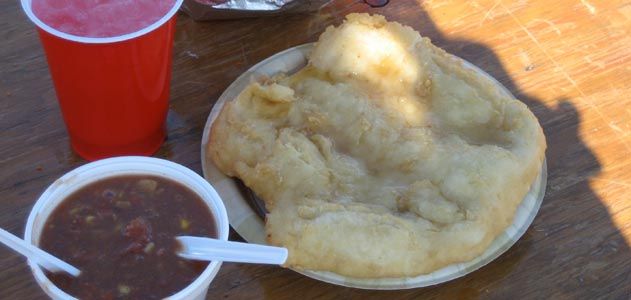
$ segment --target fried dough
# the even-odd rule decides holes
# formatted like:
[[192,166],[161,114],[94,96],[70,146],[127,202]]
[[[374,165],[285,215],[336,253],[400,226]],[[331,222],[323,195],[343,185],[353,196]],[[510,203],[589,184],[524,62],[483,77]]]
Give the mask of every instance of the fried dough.
[[502,93],[493,81],[464,66],[461,61],[436,47],[412,29],[378,16],[351,13],[339,27],[330,27],[322,34],[309,57],[308,65],[297,73],[251,84],[235,99],[227,103],[212,126],[206,155],[223,173],[239,178],[264,200],[269,213],[266,217],[266,232],[269,243],[289,248],[289,256],[286,266],[298,269],[323,270],[358,278],[410,277],[431,272],[451,264],[468,261],[483,253],[490,243],[512,223],[516,209],[538,174],[544,158],[545,138],[536,118],[523,103]]

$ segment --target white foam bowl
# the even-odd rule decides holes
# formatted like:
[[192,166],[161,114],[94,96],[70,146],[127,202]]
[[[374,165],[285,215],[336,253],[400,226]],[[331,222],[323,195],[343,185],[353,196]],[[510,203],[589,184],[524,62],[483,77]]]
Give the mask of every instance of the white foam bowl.
[[[38,246],[40,236],[47,219],[58,205],[71,194],[81,188],[96,181],[114,176],[131,175],[151,175],[158,176],[172,180],[184,185],[199,195],[211,211],[213,216],[218,235],[218,239],[227,241],[229,233],[229,224],[226,210],[220,197],[211,185],[198,174],[183,166],[166,160],[148,157],[126,156],[101,160],[86,164],[67,173],[48,187],[36,202],[29,215],[24,236],[25,240],[34,245]],[[164,299],[173,300],[188,300],[205,299],[210,283],[216,275],[221,265],[220,261],[212,261],[206,268],[199,277],[186,287],[177,293]],[[42,269],[34,262],[29,259],[28,263],[37,282],[47,295],[56,300],[63,300],[76,299],[55,286],[45,275]]]

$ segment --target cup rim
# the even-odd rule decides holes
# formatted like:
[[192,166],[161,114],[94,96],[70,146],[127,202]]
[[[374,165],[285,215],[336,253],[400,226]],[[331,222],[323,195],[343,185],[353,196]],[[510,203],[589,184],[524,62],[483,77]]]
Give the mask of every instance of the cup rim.
[[[218,194],[208,182],[195,172],[179,164],[159,158],[136,156],[120,156],[122,157],[109,158],[88,163],[72,170],[56,180],[45,190],[35,203],[29,214],[24,234],[24,240],[33,245],[33,232],[36,227],[42,228],[46,220],[41,221],[37,220],[40,212],[51,202],[58,199],[59,195],[55,196],[54,192],[61,188],[70,188],[73,192],[82,187],[93,182],[114,176],[129,174],[143,174],[143,169],[123,170],[113,171],[111,175],[93,178],[84,177],[80,176],[87,172],[92,172],[117,165],[122,168],[127,164],[131,164],[150,166],[166,172],[170,171],[179,172],[188,179],[184,180],[199,185],[211,197],[205,197],[193,189],[188,187],[201,197],[206,205],[212,212],[216,220],[218,239],[223,240],[228,240],[229,230],[229,223],[226,210],[222,200]],[[194,281],[174,294],[167,296],[165,300],[187,299],[192,295],[205,291],[223,263],[219,261],[212,261]],[[39,265],[32,260],[27,261],[36,280],[44,292],[55,299],[76,299],[75,297],[62,290],[49,280]],[[163,176],[168,179],[180,182],[179,180]],[[147,174],[155,175],[156,174],[146,170]],[[61,201],[54,206],[56,207],[64,201]],[[214,204],[215,210],[210,206]]]
[[120,42],[130,40],[146,34],[158,28],[171,19],[180,8],[184,0],[176,0],[172,8],[157,21],[139,30],[129,33],[121,35],[109,37],[87,37],[66,33],[58,30],[50,26],[37,17],[32,10],[32,0],[20,0],[23,10],[31,21],[36,24],[37,27],[55,36],[63,39],[80,43],[95,44],[103,44]]

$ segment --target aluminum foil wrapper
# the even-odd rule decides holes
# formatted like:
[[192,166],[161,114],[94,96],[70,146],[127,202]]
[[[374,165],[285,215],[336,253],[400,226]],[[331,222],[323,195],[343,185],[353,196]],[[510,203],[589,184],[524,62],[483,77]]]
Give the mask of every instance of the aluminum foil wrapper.
[[316,11],[332,0],[184,0],[183,4],[181,9],[193,19],[197,21],[210,20],[243,18],[255,17],[272,16],[297,13],[306,13]]

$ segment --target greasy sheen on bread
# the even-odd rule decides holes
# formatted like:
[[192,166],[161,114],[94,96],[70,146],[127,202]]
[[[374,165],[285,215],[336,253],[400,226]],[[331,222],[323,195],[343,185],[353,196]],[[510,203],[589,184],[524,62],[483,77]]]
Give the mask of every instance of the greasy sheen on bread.
[[207,150],[207,157],[225,174],[239,178],[266,202],[266,236],[270,244],[288,247],[289,255],[286,266],[298,269],[323,270],[358,278],[408,277],[429,273],[453,263],[466,262],[478,256],[512,223],[516,209],[538,174],[544,157],[545,139],[538,121],[523,103],[502,93],[494,82],[467,67],[410,28],[378,16],[351,13],[339,27],[329,27],[320,37],[309,57],[307,66],[295,74],[252,83],[235,99],[225,105],[212,127]]

